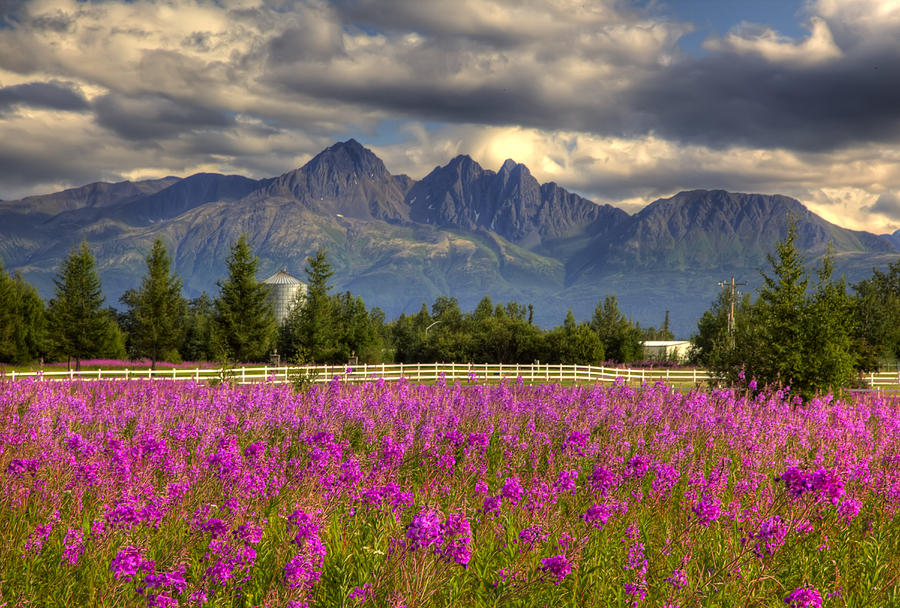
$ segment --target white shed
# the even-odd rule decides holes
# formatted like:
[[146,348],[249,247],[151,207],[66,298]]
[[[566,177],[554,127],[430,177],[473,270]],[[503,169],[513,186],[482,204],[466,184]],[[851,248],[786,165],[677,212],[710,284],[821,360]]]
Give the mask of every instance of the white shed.
[[691,342],[687,340],[647,340],[642,343],[644,358],[648,360],[663,360],[686,361],[690,353],[691,346]]

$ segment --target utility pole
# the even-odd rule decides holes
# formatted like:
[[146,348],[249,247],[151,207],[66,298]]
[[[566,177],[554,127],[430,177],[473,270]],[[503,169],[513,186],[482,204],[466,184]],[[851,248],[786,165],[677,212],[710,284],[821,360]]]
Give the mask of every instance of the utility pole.
[[734,334],[735,330],[734,313],[735,302],[736,286],[748,285],[746,282],[742,282],[736,283],[734,275],[732,275],[730,282],[722,281],[718,282],[719,287],[730,287],[729,302],[728,329],[730,340],[730,346],[733,350],[735,346],[735,338]]

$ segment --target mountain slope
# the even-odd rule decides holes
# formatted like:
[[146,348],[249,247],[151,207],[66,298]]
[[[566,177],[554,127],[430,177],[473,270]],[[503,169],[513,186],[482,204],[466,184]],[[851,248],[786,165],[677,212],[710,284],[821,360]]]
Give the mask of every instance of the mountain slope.
[[323,214],[340,214],[347,217],[381,220],[396,223],[409,219],[404,199],[409,183],[403,176],[395,177],[389,173],[381,160],[370,151],[352,139],[326,149],[300,168],[282,175],[257,194],[257,198],[269,198],[298,201],[311,211]]
[[377,156],[352,139],[329,147],[298,169],[264,180],[213,174],[121,184],[94,184],[50,195],[0,203],[0,253],[8,270],[20,271],[49,299],[60,260],[84,238],[95,252],[108,303],[116,305],[122,292],[137,285],[144,272],[144,258],[156,237],[166,242],[188,296],[216,292],[216,281],[226,275],[225,260],[240,234],[248,233],[263,277],[283,267],[302,278],[306,257],[325,247],[334,270],[335,291],[351,290],[392,318],[403,312],[414,312],[440,295],[456,296],[464,309],[472,309],[482,296],[534,304],[537,323],[558,325],[569,308],[579,318],[587,318],[605,295],[616,294],[625,312],[644,324],[659,324],[668,309],[675,332],[686,337],[717,293],[717,282],[734,275],[752,291],[775,243],[784,236],[790,216],[798,222],[799,246],[812,264],[833,244],[837,270],[854,282],[897,258],[897,248],[889,238],[842,229],[809,212],[800,202],[786,197],[697,190],[656,201],[633,216],[609,205],[598,205],[553,183],[540,184],[525,166],[508,159],[498,171],[486,170],[468,156],[459,156],[418,181],[391,174]]
[[614,235],[604,235],[593,240],[586,250],[573,260],[571,270],[579,275],[601,274],[616,270],[641,268],[645,269],[689,271],[710,268],[727,270],[763,267],[767,262],[767,257],[787,232],[787,227],[792,218],[796,222],[798,233],[798,247],[812,261],[825,254],[830,243],[836,256],[893,254],[897,250],[887,239],[868,233],[843,229],[812,213],[796,200],[785,196],[734,193],[718,190],[710,191],[698,190],[680,193],[672,197],[655,201],[633,216],[630,222]]
[[579,235],[596,223],[607,225],[616,225],[627,220],[629,214],[609,205],[601,206],[568,192],[551,183],[542,186],[531,174],[526,166],[507,159],[498,173],[484,169],[467,155],[460,155],[443,167],[438,167],[411,188],[406,199],[410,209],[410,218],[417,222],[466,230],[487,230],[523,247],[534,248],[556,240]]

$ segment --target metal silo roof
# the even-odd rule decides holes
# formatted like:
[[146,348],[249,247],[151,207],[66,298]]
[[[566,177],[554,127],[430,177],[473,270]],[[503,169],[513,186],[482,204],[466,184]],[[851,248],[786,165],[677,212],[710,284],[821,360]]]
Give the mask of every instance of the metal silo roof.
[[275,285],[299,285],[304,283],[298,279],[282,269],[263,281],[264,284]]

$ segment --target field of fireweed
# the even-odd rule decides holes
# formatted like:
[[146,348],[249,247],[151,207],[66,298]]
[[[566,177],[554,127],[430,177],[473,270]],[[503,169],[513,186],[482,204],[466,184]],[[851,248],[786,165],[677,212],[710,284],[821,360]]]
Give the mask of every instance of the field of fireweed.
[[737,606],[900,606],[900,527],[894,517],[900,498],[900,401],[872,395],[848,400],[825,398],[804,405],[777,391],[750,397],[725,391],[682,394],[667,388],[524,386],[520,383],[417,386],[407,383],[346,385],[337,380],[296,395],[288,386],[215,387],[170,381],[0,383],[0,606]]

